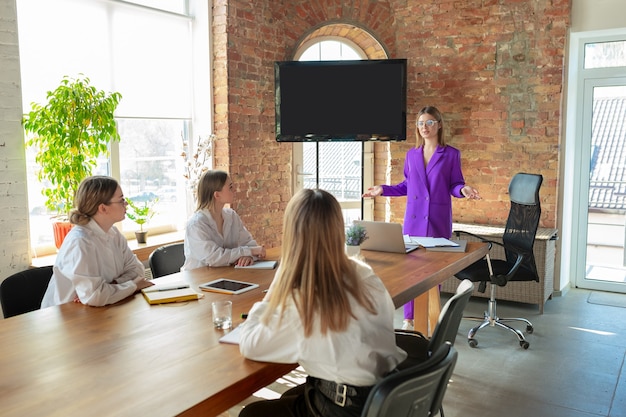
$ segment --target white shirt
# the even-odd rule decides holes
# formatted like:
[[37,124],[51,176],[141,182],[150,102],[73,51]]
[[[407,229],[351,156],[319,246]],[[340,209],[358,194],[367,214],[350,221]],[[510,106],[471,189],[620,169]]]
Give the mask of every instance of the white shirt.
[[65,303],[73,301],[77,296],[83,304],[94,306],[102,306],[117,302],[133,294],[136,290],[137,286],[134,281],[144,279],[144,267],[128,246],[127,240],[123,236],[114,226],[106,233],[93,219],[85,226],[75,225],[67,235],[57,255],[52,277],[42,302],[42,308]]
[[329,331],[323,336],[317,324],[311,336],[305,338],[302,324],[297,310],[293,302],[287,305],[282,314],[282,320],[279,325],[280,311],[275,312],[268,326],[261,323],[261,318],[270,303],[264,301],[255,303],[242,327],[240,337],[240,351],[247,358],[260,361],[284,363],[299,363],[309,375],[318,378],[356,386],[371,386],[380,380],[406,358],[406,353],[396,346],[393,322],[395,308],[389,294],[381,281],[367,264],[354,261],[357,265],[357,272],[372,295],[377,314],[373,315],[353,300],[351,300],[351,308],[357,319],[351,318],[347,330],[338,333]]
[[223,223],[223,235],[219,233],[217,225],[210,213],[207,209],[198,210],[192,215],[187,224],[185,233],[184,246],[185,262],[181,270],[189,270],[206,266],[225,266],[233,264],[242,256],[252,256],[251,247],[258,246],[235,211],[229,208],[222,208]]

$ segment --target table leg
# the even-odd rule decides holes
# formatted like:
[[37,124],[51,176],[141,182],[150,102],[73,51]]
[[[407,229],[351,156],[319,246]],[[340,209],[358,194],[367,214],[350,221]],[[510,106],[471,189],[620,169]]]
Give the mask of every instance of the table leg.
[[437,287],[432,288],[426,293],[421,295],[414,300],[414,309],[415,313],[414,322],[414,329],[429,337],[431,337],[437,322],[441,310],[439,288]]

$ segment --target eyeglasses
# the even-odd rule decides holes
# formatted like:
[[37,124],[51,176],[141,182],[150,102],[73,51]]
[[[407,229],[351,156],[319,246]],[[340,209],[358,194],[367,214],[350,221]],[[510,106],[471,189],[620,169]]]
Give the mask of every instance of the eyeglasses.
[[423,127],[425,125],[429,127],[433,127],[434,125],[438,123],[438,121],[436,120],[432,120],[433,119],[429,120],[423,121],[418,121],[417,124],[419,127]]
[[122,200],[124,201],[110,201],[106,204],[122,204],[126,206],[127,204],[128,206],[128,201],[126,200]]

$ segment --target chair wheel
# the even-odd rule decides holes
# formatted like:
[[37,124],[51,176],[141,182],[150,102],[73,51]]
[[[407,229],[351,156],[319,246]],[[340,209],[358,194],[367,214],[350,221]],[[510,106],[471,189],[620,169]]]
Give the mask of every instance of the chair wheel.
[[534,330],[533,326],[529,325],[526,327],[526,331],[528,334],[532,334]]
[[478,344],[477,340],[473,339],[468,339],[468,343],[470,347],[475,348],[476,348]]
[[525,341],[520,341],[520,345],[524,350],[525,348],[525,350],[529,348],[529,342]]

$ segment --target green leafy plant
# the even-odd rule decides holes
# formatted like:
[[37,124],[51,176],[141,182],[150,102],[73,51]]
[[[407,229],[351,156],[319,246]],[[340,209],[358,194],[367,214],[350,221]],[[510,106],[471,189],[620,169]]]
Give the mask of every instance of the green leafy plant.
[[142,204],[136,203],[131,200],[132,199],[127,198],[126,200],[128,203],[128,208],[126,214],[128,218],[136,223],[140,228],[140,232],[143,232],[143,225],[149,221],[156,213],[154,207],[158,201],[158,198],[146,201]]
[[99,157],[108,155],[108,146],[111,141],[120,141],[114,114],[122,95],[116,92],[108,93],[90,85],[90,80],[84,76],[74,79],[65,76],[56,90],[47,92],[47,104],[32,103],[32,110],[22,119],[25,130],[30,136],[26,143],[27,147],[36,147],[35,160],[39,167],[38,180],[45,185],[43,194],[46,198],[45,206],[62,217],[67,215],[73,204],[74,195],[81,181],[91,175]]
[[346,234],[346,244],[349,246],[358,246],[362,244],[368,237],[365,229],[362,225],[358,224],[353,224],[347,229]]

